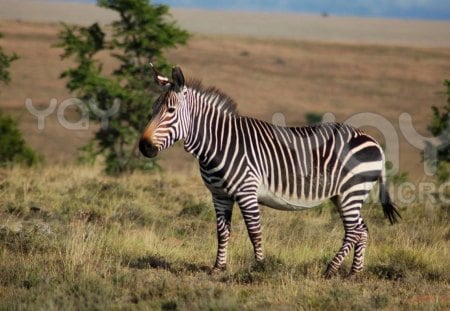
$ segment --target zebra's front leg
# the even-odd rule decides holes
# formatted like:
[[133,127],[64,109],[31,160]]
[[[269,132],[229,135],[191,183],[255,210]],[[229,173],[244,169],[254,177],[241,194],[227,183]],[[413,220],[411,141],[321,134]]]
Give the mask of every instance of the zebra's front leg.
[[253,245],[255,258],[257,262],[262,262],[264,259],[262,247],[261,223],[260,218],[260,213],[256,193],[252,195],[241,196],[237,198],[237,201],[241,210],[247,229],[250,239]]
[[231,224],[232,210],[234,202],[233,200],[227,198],[223,198],[213,197],[213,201],[215,209],[217,222],[217,229],[218,247],[216,259],[213,269],[213,272],[218,272],[226,270],[227,251],[228,243],[230,238],[231,228]]

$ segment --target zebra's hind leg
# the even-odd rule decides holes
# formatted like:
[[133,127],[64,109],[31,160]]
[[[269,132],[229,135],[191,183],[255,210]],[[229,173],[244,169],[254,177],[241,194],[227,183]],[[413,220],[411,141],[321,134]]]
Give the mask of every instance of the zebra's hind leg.
[[355,244],[354,255],[353,261],[350,273],[350,276],[355,274],[361,271],[363,267],[364,261],[365,251],[367,243],[368,235],[368,229],[366,225],[362,219],[361,220],[362,222],[358,229],[360,233],[358,242]]
[[337,206],[344,224],[345,234],[342,246],[335,256],[329,264],[324,275],[327,278],[332,277],[339,269],[344,259],[350,251],[351,249],[355,247],[355,251],[354,258],[350,274],[354,274],[362,270],[368,234],[367,227],[362,219],[360,212],[361,207],[364,200],[365,196],[356,198],[356,199],[348,195],[344,201],[337,197],[332,199],[332,200]]
[[213,201],[215,209],[217,221],[217,229],[218,247],[217,254],[214,266],[212,272],[218,272],[226,270],[227,251],[228,243],[230,238],[231,228],[231,224],[232,210],[234,202],[233,200],[226,198],[213,197]]

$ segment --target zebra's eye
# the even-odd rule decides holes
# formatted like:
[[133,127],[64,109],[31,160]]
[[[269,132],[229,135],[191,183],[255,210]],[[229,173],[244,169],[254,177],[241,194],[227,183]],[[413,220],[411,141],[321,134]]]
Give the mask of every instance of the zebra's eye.
[[175,108],[171,107],[170,108],[169,107],[167,111],[170,113],[174,113],[175,112]]

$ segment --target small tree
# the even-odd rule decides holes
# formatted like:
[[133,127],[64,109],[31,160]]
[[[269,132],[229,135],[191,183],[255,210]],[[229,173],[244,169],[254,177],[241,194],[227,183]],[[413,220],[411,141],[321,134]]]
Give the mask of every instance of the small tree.
[[[99,118],[103,111],[109,118],[107,126],[102,126],[96,133],[94,140],[83,149],[94,156],[101,154],[106,158],[106,171],[110,173],[119,173],[139,168],[148,169],[155,166],[154,161],[139,159],[134,154],[136,141],[148,118],[157,89],[153,82],[153,77],[148,66],[150,61],[156,62],[163,71],[170,69],[163,55],[165,49],[186,43],[189,35],[168,18],[168,7],[164,5],[152,5],[149,0],[98,0],[98,6],[118,11],[120,19],[112,23],[108,29],[109,33],[96,23],[88,27],[71,26],[65,25],[59,35],[60,41],[58,46],[65,48],[62,58],[74,57],[77,66],[64,71],[60,77],[68,79],[67,88],[82,100],[85,110],[89,112],[91,118]],[[118,66],[109,76],[103,72],[103,65],[96,56],[103,50],[110,51],[110,55],[117,60]]]
[[433,114],[431,124],[427,127],[434,137],[439,137],[440,142],[438,146],[433,146],[428,144],[427,148],[436,148],[435,152],[431,152],[430,154],[436,154],[436,158],[431,159],[425,158],[425,160],[436,167],[437,178],[439,182],[444,182],[448,181],[450,174],[449,170],[450,160],[450,80],[445,80],[444,84],[447,89],[447,104],[441,108],[433,106],[432,109]]

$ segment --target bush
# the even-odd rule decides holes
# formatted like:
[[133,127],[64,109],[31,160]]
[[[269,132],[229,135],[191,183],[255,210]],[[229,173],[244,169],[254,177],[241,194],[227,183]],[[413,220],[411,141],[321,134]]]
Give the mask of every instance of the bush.
[[[16,122],[10,116],[4,115],[0,110],[0,164],[1,166],[13,163],[21,163],[30,166],[39,162],[40,158],[34,151],[27,146],[18,127]],[[10,55],[4,53],[2,48],[0,46],[0,81],[7,85],[10,81],[10,77],[9,68],[11,63],[19,57],[14,53]],[[3,36],[0,32],[0,38]]]
[[312,112],[309,112],[305,113],[305,119],[308,125],[312,125],[317,124],[322,122],[323,115],[320,113]]
[[42,158],[30,148],[26,144],[18,127],[16,122],[9,116],[5,115],[0,112],[0,165],[6,165],[12,163],[17,163],[24,164],[30,166],[38,163]]

